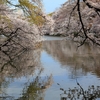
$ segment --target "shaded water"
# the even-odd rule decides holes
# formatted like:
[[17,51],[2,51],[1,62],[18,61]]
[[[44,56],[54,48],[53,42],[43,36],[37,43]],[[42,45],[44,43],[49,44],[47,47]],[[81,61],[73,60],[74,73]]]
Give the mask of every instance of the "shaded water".
[[[95,46],[92,47],[87,44],[86,44],[81,47],[77,49],[77,44],[69,40],[65,41],[55,37],[52,40],[52,37],[49,37],[49,39],[45,37],[46,39],[43,43],[41,48],[35,50],[25,51],[19,54],[14,57],[13,53],[9,54],[13,56],[9,56],[1,52],[0,53],[1,57],[0,58],[0,66],[1,70],[0,77],[0,100],[67,100],[62,96],[66,96],[71,100],[70,98],[76,98],[76,100],[82,100],[82,97],[85,93],[89,98],[92,97],[99,98],[94,100],[100,100],[100,49],[95,47]],[[94,99],[86,99],[88,100],[92,100]],[[67,90],[66,91],[66,92],[63,91]],[[65,95],[62,94],[65,93]]]

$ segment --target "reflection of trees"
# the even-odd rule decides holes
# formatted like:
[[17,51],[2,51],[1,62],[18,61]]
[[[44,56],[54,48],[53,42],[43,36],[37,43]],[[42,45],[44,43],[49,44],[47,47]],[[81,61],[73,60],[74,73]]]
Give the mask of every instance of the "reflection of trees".
[[29,75],[33,75],[34,79],[30,82],[28,81],[23,90],[22,96],[17,99],[20,100],[37,100],[35,99],[39,100],[40,96],[40,94],[42,95],[45,91],[52,83],[52,75],[44,78],[41,78],[40,76],[43,70],[42,66],[41,65],[40,59],[41,49],[40,50],[39,48],[34,50],[22,49],[17,50],[13,49],[15,50],[5,51],[0,51],[0,56],[1,54],[0,59],[0,98],[3,100],[14,100],[15,97],[13,96],[8,96],[10,95],[6,93],[6,91],[10,83],[18,78],[23,77],[23,76],[28,77]]
[[22,97],[21,97],[17,100],[44,100],[44,93],[46,89],[50,86],[51,86],[52,82],[52,75],[49,77],[44,78],[46,79],[42,79],[39,74],[40,74],[39,72],[38,76],[36,76],[33,80],[33,82],[29,83],[28,82],[23,90]]
[[11,82],[15,79],[13,78],[19,78],[23,76],[26,76],[34,74],[35,70],[39,70],[44,69],[41,66],[40,59],[40,55],[41,51],[40,53],[41,50],[39,49],[33,50],[19,49],[15,50],[17,49],[12,49],[12,47],[9,51],[5,49],[4,51],[0,51],[0,89],[1,93],[0,94],[5,94],[5,92],[4,92],[9,84]]
[[[99,54],[100,56],[100,52],[99,48],[96,47],[95,49],[95,46],[90,46],[89,44],[85,44],[85,45],[77,49],[77,45],[71,41],[61,41],[57,40],[59,41],[55,40],[57,41],[47,41],[43,43],[43,47],[45,51],[58,60],[62,65],[67,65],[72,67],[70,67],[70,71],[71,71],[78,74],[78,72],[81,72],[79,73],[81,74],[85,74],[90,71],[94,72],[95,73],[99,76],[100,76],[100,70],[96,70],[99,68],[100,63],[100,59]],[[81,71],[79,71],[76,70],[80,70]],[[78,71],[77,72],[76,72],[74,71]],[[78,67],[75,67],[76,66]]]
[[[16,99],[17,100],[44,100],[44,94],[45,90],[51,86],[53,81],[52,79],[52,75],[50,76],[45,77],[43,78],[40,76],[43,70],[41,68],[35,77],[34,75],[33,81],[32,79],[31,83],[29,80],[27,83],[26,82],[22,92],[21,96]],[[3,91],[2,90],[2,95],[0,95],[0,98],[2,98],[2,100],[16,100],[14,99],[15,97],[14,96],[10,96]],[[4,81],[1,85],[0,89],[5,87],[1,86],[4,85]],[[5,88],[7,88],[6,86]],[[6,84],[6,81],[5,82]]]
[[[96,86],[92,85],[93,86],[88,86],[88,89],[87,90],[83,89],[83,87],[77,82],[78,87],[75,87],[72,89],[69,88],[69,90],[66,90],[62,88],[59,89],[64,92],[61,94],[60,93],[61,99],[62,100],[97,100],[95,99],[100,98],[100,86]],[[60,85],[59,83],[58,85]]]
[[1,52],[0,53],[1,58],[0,56],[0,63],[1,61],[0,65],[1,73],[0,73],[2,77],[3,73],[5,73],[5,77],[7,74],[8,76],[12,74],[12,75],[16,77],[20,77],[22,75],[31,75],[36,69],[41,68],[40,59],[40,49],[36,49],[38,50],[23,50],[16,53],[14,52],[11,53],[11,51],[9,54]]

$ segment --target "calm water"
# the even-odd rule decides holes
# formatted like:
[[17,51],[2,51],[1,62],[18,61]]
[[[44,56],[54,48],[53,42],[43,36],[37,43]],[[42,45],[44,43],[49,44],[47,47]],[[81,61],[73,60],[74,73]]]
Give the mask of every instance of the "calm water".
[[[81,47],[77,49],[77,44],[69,40],[65,41],[61,40],[64,38],[60,38],[54,37],[55,38],[49,37],[45,37],[45,41],[42,44],[41,48],[38,49],[33,51],[26,51],[15,57],[10,61],[7,59],[9,58],[4,56],[4,54],[0,52],[1,57],[0,58],[0,68],[2,69],[0,75],[0,100],[61,100],[61,99],[64,95],[63,96],[64,91],[62,90],[66,90],[66,96],[70,99],[65,99],[63,98],[62,100],[71,100],[70,97],[75,98],[77,99],[75,100],[82,100],[82,97],[85,92],[88,96],[89,96],[93,97],[95,93],[97,99],[93,99],[96,100],[100,100],[100,49],[95,47],[95,46],[91,47],[87,44],[86,44]],[[73,93],[72,89],[73,90],[75,91]]]

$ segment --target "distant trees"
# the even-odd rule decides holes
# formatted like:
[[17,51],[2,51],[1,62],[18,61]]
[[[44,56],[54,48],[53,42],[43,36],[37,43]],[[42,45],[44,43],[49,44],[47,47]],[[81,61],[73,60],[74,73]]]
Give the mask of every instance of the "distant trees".
[[82,45],[86,42],[93,43],[91,44],[96,44],[100,46],[100,0],[67,0],[67,2],[65,2],[58,10],[57,9],[54,13],[48,14],[52,16],[52,21],[51,19],[50,23],[47,22],[42,29],[43,29],[44,34],[55,35],[59,35],[66,36],[78,42],[80,47]]

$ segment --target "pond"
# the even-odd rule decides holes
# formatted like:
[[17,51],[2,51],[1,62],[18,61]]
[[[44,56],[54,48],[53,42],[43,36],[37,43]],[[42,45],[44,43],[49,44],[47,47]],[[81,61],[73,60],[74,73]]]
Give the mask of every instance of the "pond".
[[0,100],[82,100],[83,97],[84,99],[85,100],[100,100],[100,48],[86,44],[79,48],[77,48],[77,43],[73,42],[70,40],[63,40],[63,37],[59,38],[60,37],[51,37],[45,36],[45,41],[43,41],[42,45],[39,49],[22,52],[17,55],[10,60],[6,60],[11,57],[5,57],[5,55],[4,54],[0,52],[1,57],[0,58],[0,66],[1,70],[0,77]]

